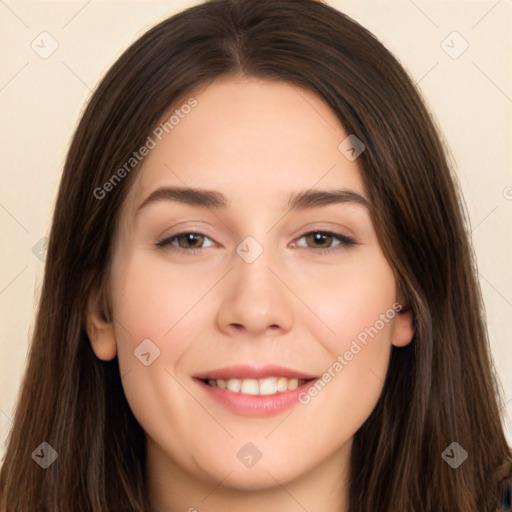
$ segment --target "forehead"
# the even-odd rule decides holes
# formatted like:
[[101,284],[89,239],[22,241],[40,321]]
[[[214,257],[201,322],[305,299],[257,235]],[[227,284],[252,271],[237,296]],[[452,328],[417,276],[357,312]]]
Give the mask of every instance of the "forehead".
[[159,125],[150,135],[154,143],[138,170],[129,200],[132,211],[151,191],[164,186],[176,186],[220,190],[229,198],[247,201],[284,202],[292,191],[316,188],[345,188],[364,195],[364,190],[357,161],[350,161],[339,147],[348,135],[333,112],[321,98],[310,91],[282,81],[270,81],[251,78],[221,77],[206,87],[192,93],[176,104],[163,116]]

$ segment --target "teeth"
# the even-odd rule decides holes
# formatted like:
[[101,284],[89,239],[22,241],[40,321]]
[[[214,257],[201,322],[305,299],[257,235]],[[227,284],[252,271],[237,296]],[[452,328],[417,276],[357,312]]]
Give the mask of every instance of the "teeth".
[[306,380],[294,378],[289,379],[284,377],[268,377],[260,379],[239,379],[233,378],[226,381],[222,379],[209,379],[208,384],[213,387],[217,387],[231,391],[251,395],[271,395],[282,392],[294,390],[305,383]]
[[262,379],[260,380],[259,389],[259,394],[264,395],[269,395],[274,394],[278,391],[277,384],[277,380],[274,376],[269,378]]
[[288,379],[287,379],[283,377],[279,377],[277,380],[277,390],[278,392],[282,392],[287,390],[288,383]]
[[288,382],[288,390],[293,390],[297,389],[298,385],[298,379],[290,379]]
[[259,390],[258,381],[255,379],[245,379],[241,381],[241,385],[240,389],[241,393],[253,395],[257,395],[259,394]]
[[240,392],[241,388],[241,381],[238,379],[230,379],[227,383],[227,389],[234,392]]

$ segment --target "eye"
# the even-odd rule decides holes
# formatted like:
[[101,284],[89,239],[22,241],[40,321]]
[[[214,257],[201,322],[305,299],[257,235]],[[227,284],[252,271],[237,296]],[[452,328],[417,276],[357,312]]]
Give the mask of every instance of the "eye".
[[183,232],[165,238],[156,243],[156,246],[161,248],[166,247],[171,250],[184,251],[195,253],[197,249],[201,249],[209,246],[213,246],[215,244],[203,245],[207,239],[211,241],[211,239],[200,233],[192,232]]
[[[334,252],[356,244],[356,241],[351,238],[341,234],[327,231],[313,231],[303,235],[298,240],[306,240],[306,245],[296,242],[292,243],[292,247],[297,247],[313,249],[320,253],[329,252]],[[203,234],[195,232],[184,232],[166,237],[156,243],[157,247],[179,252],[185,252],[191,255],[197,254],[200,250],[215,245],[211,239]],[[205,245],[207,241],[211,242]]]
[[[355,240],[342,234],[325,231],[313,231],[303,235],[299,240],[305,239],[306,245],[298,243],[292,244],[295,246],[315,249],[319,252],[333,252],[342,249],[347,246],[352,246],[356,244]],[[313,244],[313,248],[308,244]]]

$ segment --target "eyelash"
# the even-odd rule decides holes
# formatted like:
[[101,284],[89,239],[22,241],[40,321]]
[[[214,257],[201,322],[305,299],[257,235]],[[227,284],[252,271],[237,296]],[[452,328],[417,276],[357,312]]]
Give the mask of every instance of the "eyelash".
[[[328,248],[309,248],[318,254],[334,253],[352,246],[356,245],[356,240],[341,234],[329,231],[318,230],[316,231],[311,231],[304,234],[296,240],[299,240],[309,235],[318,234],[329,236],[341,243],[337,246]],[[191,235],[200,236],[208,239],[210,238],[201,233],[192,231],[186,231],[161,239],[154,245],[161,249],[165,249],[173,252],[186,253],[191,256],[195,255],[204,248],[197,248],[189,249],[183,248],[176,246],[170,244],[184,235]],[[301,247],[306,249],[309,247]]]

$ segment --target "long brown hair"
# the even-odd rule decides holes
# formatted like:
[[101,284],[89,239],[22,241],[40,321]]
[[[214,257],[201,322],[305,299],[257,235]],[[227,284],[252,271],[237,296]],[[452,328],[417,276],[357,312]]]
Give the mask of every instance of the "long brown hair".
[[[43,285],[28,359],[0,476],[0,511],[97,511],[151,511],[145,485],[145,436],[124,398],[117,361],[104,362],[94,356],[85,328],[87,300],[92,292],[106,282],[119,209],[138,169],[134,169],[102,200],[93,194],[131,157],[172,104],[221,75],[236,74],[283,81],[312,90],[330,106],[348,133],[355,133],[367,148],[358,160],[373,209],[371,214],[380,243],[414,318],[415,335],[409,347],[393,349],[384,388],[375,410],[353,438],[349,504],[350,512],[374,511],[457,512],[489,511],[495,506],[496,485],[511,457],[499,415],[503,408],[490,357],[483,308],[464,210],[442,139],[413,82],[390,52],[365,28],[330,6],[311,0],[214,0],[182,12],[159,24],[134,43],[109,70],[88,104],[70,146],[52,220]],[[456,470],[443,460],[442,452],[455,441],[470,455]],[[59,454],[57,460],[44,470],[31,455],[45,441]]]

